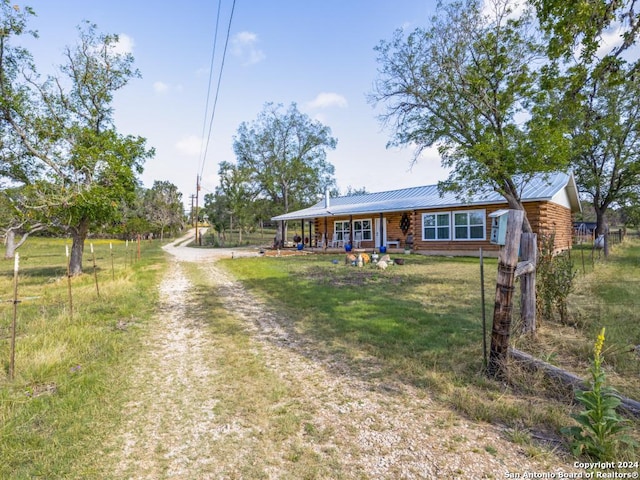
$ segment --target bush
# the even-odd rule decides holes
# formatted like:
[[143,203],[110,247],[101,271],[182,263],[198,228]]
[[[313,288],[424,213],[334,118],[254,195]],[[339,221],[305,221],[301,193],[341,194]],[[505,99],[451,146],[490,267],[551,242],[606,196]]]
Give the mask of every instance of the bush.
[[574,280],[576,275],[573,262],[568,252],[554,253],[555,234],[546,235],[540,234],[540,248],[537,265],[536,276],[536,297],[538,317],[548,320],[553,320],[555,310],[558,314],[562,323],[568,323],[567,299],[574,287]]

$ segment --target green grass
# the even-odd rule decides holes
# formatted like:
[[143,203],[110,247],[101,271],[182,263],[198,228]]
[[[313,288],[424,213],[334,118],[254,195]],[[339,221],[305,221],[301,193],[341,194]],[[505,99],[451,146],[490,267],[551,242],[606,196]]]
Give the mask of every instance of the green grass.
[[90,478],[91,454],[98,451],[107,425],[113,425],[120,413],[120,395],[127,380],[119,375],[129,352],[135,349],[139,328],[153,311],[156,291],[153,287],[161,270],[156,267],[163,255],[156,244],[142,243],[140,260],[133,258],[133,244],[126,250],[122,242],[113,241],[114,266],[111,270],[111,252],[108,241],[94,241],[98,271],[99,299],[96,291],[91,253],[87,242],[83,268],[86,274],[72,279],[73,317],[69,315],[69,301],[65,262],[65,240],[51,239],[31,239],[20,250],[19,299],[24,299],[18,306],[15,370],[15,380],[8,379],[10,325],[13,315],[13,260],[2,260],[0,266],[0,382],[0,478],[14,479],[31,478]]
[[[482,337],[479,268],[477,259],[455,259],[456,268],[452,269],[452,259],[436,257],[411,256],[406,265],[392,267],[385,271],[369,266],[362,269],[332,263],[339,255],[316,255],[299,257],[247,259],[224,263],[247,285],[295,320],[295,328],[321,342],[329,353],[347,350],[354,359],[363,353],[383,360],[387,374],[396,371],[412,383],[421,384],[424,379],[406,370],[407,361],[411,359],[425,365],[475,371],[482,368]],[[488,274],[486,281],[488,289],[495,275]],[[487,260],[487,271],[495,264],[495,260]]]
[[[495,382],[484,377],[479,270],[478,259],[431,257],[400,255],[407,263],[381,271],[370,266],[361,269],[344,265],[342,254],[230,259],[220,262],[280,314],[284,327],[294,330],[314,347],[314,354],[332,364],[347,364],[352,371],[373,384],[408,384],[424,395],[456,408],[472,420],[506,425],[513,439],[532,457],[546,455],[535,438],[556,436],[559,428],[572,424],[567,394],[559,394],[541,375],[514,370],[509,384]],[[13,260],[0,262],[0,478],[94,478],[92,455],[100,451],[108,429],[118,424],[128,380],[121,372],[138,349],[142,328],[155,310],[157,283],[166,263],[157,243],[143,242],[141,260],[134,259],[135,246],[113,241],[114,269],[112,274],[109,241],[95,241],[101,296],[96,293],[88,242],[83,277],[73,279],[74,316],[69,318],[64,246],[68,240],[32,239],[20,250],[19,309],[15,380],[8,380],[9,328],[13,311]],[[614,249],[610,259],[596,261],[594,270],[578,276],[576,293],[569,300],[574,326],[542,321],[536,340],[512,334],[512,343],[540,357],[585,375],[595,332],[607,325],[606,366],[609,380],[625,394],[639,399],[638,361],[627,347],[640,344],[637,300],[640,296],[640,242],[634,240]],[[303,428],[307,436],[320,438],[332,434],[312,424],[295,387],[284,383],[256,355],[247,355],[249,336],[226,311],[194,265],[189,270],[195,285],[197,302],[188,307],[212,320],[208,327],[220,342],[221,356],[217,412],[221,419],[249,418],[275,444]],[[319,458],[292,440],[287,458],[299,466],[298,477],[339,477],[339,468],[331,465],[334,452]],[[487,328],[490,333],[495,289],[496,259],[485,259]],[[269,448],[246,456],[244,476],[258,478],[266,472],[258,466],[269,460]],[[223,458],[244,445],[230,443],[215,453]],[[626,453],[632,458],[639,456],[637,450]]]
[[[363,376],[386,382],[402,381],[435,396],[475,420],[497,423],[524,431],[540,432],[544,436],[557,436],[560,428],[572,423],[568,396],[541,375],[512,369],[513,377],[508,385],[488,380],[483,373],[483,359],[479,260],[474,258],[449,258],[400,255],[407,263],[382,271],[368,265],[361,269],[344,265],[341,255],[314,255],[276,258],[271,257],[225,261],[224,265],[246,285],[293,321],[292,328],[309,339],[318,351],[328,357],[340,356]],[[612,350],[624,350],[633,337],[638,344],[638,309],[633,307],[633,299],[640,297],[640,274],[633,259],[638,257],[638,243],[630,243],[617,248],[611,261],[598,263],[594,272],[580,278],[573,302],[579,302],[580,295],[602,299],[612,306],[607,315],[612,332],[607,340]],[[520,337],[515,330],[512,334],[512,343],[541,357],[554,358],[556,354],[565,365],[579,375],[585,375],[593,342],[592,332],[599,330],[602,320],[600,313],[586,309],[582,314],[581,327],[569,327],[547,322],[541,322],[538,338]],[[485,273],[487,329],[490,336],[495,293],[496,259],[485,259]],[[640,384],[637,375],[611,374],[610,379],[622,392],[636,398],[640,397]],[[613,318],[608,317],[620,302],[629,306]],[[603,277],[624,285],[612,287],[601,281]],[[609,369],[627,363],[611,360]]]

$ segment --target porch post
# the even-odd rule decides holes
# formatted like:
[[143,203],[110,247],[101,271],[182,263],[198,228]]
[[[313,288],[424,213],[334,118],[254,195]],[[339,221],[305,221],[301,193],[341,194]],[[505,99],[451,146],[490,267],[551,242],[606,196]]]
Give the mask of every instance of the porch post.
[[325,215],[324,220],[324,242],[323,246],[324,250],[326,250],[328,246],[328,219]]
[[379,247],[381,247],[385,245],[386,241],[387,240],[383,238],[384,230],[384,224],[383,226],[384,218],[383,213],[380,213],[380,219],[379,226],[380,230],[379,235],[380,233],[379,239],[380,237],[380,243]]

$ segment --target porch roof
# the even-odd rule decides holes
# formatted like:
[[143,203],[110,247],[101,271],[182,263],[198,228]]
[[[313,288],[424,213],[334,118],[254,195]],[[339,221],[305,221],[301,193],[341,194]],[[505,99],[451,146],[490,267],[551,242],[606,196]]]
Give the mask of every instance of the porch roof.
[[[273,217],[273,221],[298,220],[337,216],[384,213],[425,209],[446,208],[463,206],[467,205],[471,206],[501,203],[506,203],[505,199],[499,194],[491,190],[476,193],[463,200],[458,197],[455,193],[447,192],[441,195],[436,184],[374,193],[330,198],[328,204],[325,199],[310,207],[285,214]],[[580,211],[580,204],[576,185],[572,174],[559,172],[550,174],[540,174],[527,182],[521,184],[521,197],[523,202],[546,201],[552,201],[564,188],[572,211]]]

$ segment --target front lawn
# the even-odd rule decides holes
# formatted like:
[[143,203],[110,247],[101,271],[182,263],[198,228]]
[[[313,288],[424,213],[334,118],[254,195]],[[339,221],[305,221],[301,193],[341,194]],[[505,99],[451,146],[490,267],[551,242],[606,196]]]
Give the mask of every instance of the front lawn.
[[[346,363],[359,374],[389,385],[401,382],[456,407],[472,418],[506,425],[520,435],[523,431],[534,437],[556,438],[561,427],[573,424],[569,397],[540,375],[514,370],[510,385],[487,380],[483,372],[483,334],[479,260],[475,258],[428,257],[417,255],[395,255],[405,260],[405,265],[396,265],[383,271],[369,264],[362,268],[345,265],[343,254],[238,259],[222,262],[246,286],[269,302],[303,338],[312,344],[317,356]],[[571,300],[572,326],[541,321],[537,338],[521,337],[514,330],[511,343],[545,360],[573,370],[577,375],[586,376],[595,334],[605,323],[608,327],[607,346],[612,361],[607,364],[612,382],[625,394],[637,399],[640,395],[637,360],[629,350],[631,343],[640,344],[637,308],[633,308],[633,298],[640,298],[640,271],[630,258],[638,258],[639,243],[630,241],[614,250],[612,260],[598,262],[594,272],[577,276],[577,289]],[[487,345],[490,341],[497,264],[495,259],[484,259]],[[584,306],[584,298],[600,302],[597,311]],[[625,314],[612,315],[620,309],[621,295],[627,298]],[[611,281],[623,284],[613,288]]]

